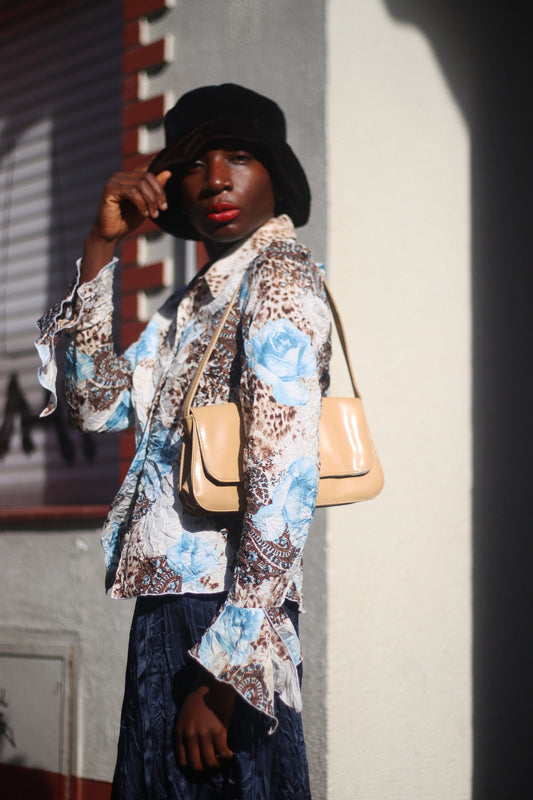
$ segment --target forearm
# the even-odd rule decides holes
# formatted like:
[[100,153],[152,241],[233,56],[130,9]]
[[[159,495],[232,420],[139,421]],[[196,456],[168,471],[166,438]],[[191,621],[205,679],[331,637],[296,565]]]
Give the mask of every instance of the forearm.
[[164,186],[171,174],[168,170],[156,177],[144,170],[128,172],[119,172],[112,176],[104,188],[100,204],[92,227],[85,241],[81,277],[82,282],[88,282],[95,278],[101,269],[113,259],[117,246],[122,238],[136,229],[148,217],[157,218],[159,211],[167,208]]
[[115,238],[110,240],[102,237],[92,229],[88,235],[85,241],[82,260],[81,264],[80,283],[85,283],[91,281],[96,277],[103,267],[113,260],[119,242],[119,238]]

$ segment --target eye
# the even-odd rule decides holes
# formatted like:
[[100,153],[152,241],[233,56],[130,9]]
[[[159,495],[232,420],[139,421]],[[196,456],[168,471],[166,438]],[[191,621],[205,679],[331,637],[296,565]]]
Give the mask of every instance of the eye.
[[188,163],[187,168],[188,173],[196,171],[205,167],[205,161],[201,158],[195,158]]
[[232,163],[241,164],[247,164],[253,160],[253,156],[246,151],[240,150],[238,151],[234,151],[229,154],[229,159]]

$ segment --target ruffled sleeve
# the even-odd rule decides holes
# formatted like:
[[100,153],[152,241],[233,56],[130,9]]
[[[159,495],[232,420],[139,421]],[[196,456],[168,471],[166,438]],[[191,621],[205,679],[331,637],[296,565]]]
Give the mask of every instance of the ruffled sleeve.
[[130,391],[133,365],[131,353],[116,356],[113,338],[113,282],[117,259],[113,259],[91,282],[80,283],[81,260],[77,262],[76,276],[67,294],[38,321],[39,336],[35,344],[42,362],[38,373],[40,382],[50,393],[50,401],[40,416],[45,416],[53,412],[57,405],[57,364],[56,349],[61,334],[68,334],[68,345],[65,360],[65,391],[72,420],[83,430],[99,431],[124,429],[131,424],[131,400]]
[[283,702],[300,712],[302,707],[298,676],[296,667],[302,659],[300,643],[291,621],[282,608],[274,607],[268,609],[243,607],[226,602],[202,639],[190,652],[197,661],[220,681],[230,684],[248,703],[271,719],[271,731],[275,730],[277,723],[274,714],[274,691],[278,692]]
[[271,730],[275,730],[274,693],[295,710],[302,710],[297,667],[301,659],[300,643],[294,628],[283,607],[289,588],[300,572],[302,552],[314,513],[319,477],[318,427],[321,411],[321,397],[327,383],[331,325],[322,280],[307,251],[293,242],[272,245],[249,269],[248,288],[242,327],[245,355],[240,398],[246,438],[244,460],[247,502],[240,549],[232,586],[221,610],[191,654],[218,679],[231,684],[242,697],[271,720]]
[[38,377],[41,384],[51,394],[47,407],[41,412],[40,417],[46,416],[54,411],[57,406],[57,391],[56,387],[57,375],[56,347],[62,332],[76,327],[83,309],[83,304],[79,302],[77,294],[80,283],[81,260],[77,260],[76,269],[76,274],[65,296],[47,311],[36,323],[39,330],[39,335],[35,343],[41,363],[38,372]]

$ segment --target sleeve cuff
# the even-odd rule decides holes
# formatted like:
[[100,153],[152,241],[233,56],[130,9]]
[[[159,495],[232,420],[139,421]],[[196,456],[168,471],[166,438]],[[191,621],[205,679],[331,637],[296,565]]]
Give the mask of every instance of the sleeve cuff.
[[38,372],[39,383],[50,393],[49,405],[41,412],[40,417],[49,416],[57,406],[57,371],[56,348],[60,335],[64,332],[78,328],[82,319],[82,315],[86,316],[88,305],[93,307],[91,316],[99,311],[95,301],[98,296],[104,299],[100,302],[108,312],[107,306],[112,303],[112,289],[114,269],[117,259],[106,265],[92,281],[80,285],[81,258],[76,263],[76,275],[66,295],[43,315],[36,323],[39,330],[39,335],[35,343],[41,363]]
[[190,655],[218,680],[231,685],[248,703],[268,717],[272,733],[278,725],[274,712],[274,692],[278,693],[285,704],[301,713],[302,703],[297,667],[302,658],[299,640],[293,625],[283,609],[243,608],[226,602],[215,619],[198,644],[191,649]]

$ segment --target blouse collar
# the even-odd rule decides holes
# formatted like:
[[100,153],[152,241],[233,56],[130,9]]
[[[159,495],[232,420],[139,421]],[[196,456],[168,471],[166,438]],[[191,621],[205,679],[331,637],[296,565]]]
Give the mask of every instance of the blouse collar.
[[296,239],[294,226],[290,218],[286,214],[270,219],[243,241],[237,245],[222,257],[208,266],[203,277],[215,301],[220,300],[222,306],[229,299],[242,279],[244,272],[259,253],[275,241],[291,239]]

